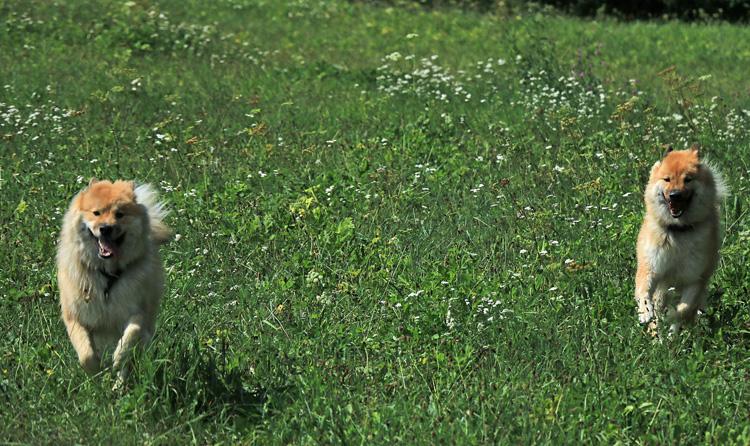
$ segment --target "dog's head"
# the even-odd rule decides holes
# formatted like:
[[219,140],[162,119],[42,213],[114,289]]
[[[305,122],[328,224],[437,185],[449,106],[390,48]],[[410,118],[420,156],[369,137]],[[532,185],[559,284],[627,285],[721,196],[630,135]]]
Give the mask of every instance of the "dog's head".
[[74,204],[80,218],[79,232],[82,240],[87,240],[90,245],[87,250],[94,250],[99,259],[107,261],[114,260],[128,262],[129,258],[140,254],[143,238],[148,226],[148,220],[147,209],[142,205],[137,203],[133,182],[123,181],[110,182],[92,179],[87,186],[77,197]]
[[713,189],[713,178],[709,167],[700,162],[700,146],[696,143],[687,150],[675,151],[671,144],[667,146],[663,159],[655,164],[651,171],[647,199],[666,224],[691,224],[701,220],[706,213],[710,210],[712,205],[703,201],[708,200],[713,202],[715,195]]

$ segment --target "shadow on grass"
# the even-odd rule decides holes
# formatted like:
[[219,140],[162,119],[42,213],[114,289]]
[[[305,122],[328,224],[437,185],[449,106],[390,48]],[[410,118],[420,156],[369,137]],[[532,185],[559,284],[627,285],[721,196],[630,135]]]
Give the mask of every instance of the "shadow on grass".
[[[693,320],[682,327],[681,332],[687,331],[692,339],[699,339],[712,345],[745,346],[750,345],[750,323],[748,323],[747,310],[744,304],[732,298],[725,299],[726,290],[718,289],[710,293],[708,311],[699,313]],[[665,325],[665,335],[669,335],[668,325]]]
[[154,359],[145,358],[136,352],[135,365],[129,385],[132,391],[146,394],[146,400],[157,402],[164,407],[154,407],[154,412],[162,412],[164,416],[177,415],[188,415],[203,418],[225,418],[242,419],[244,423],[258,423],[263,417],[275,413],[293,390],[291,386],[270,387],[265,385],[254,375],[249,356],[230,351],[227,339],[205,340],[196,338],[183,340],[178,336],[169,335],[156,340],[148,356]]

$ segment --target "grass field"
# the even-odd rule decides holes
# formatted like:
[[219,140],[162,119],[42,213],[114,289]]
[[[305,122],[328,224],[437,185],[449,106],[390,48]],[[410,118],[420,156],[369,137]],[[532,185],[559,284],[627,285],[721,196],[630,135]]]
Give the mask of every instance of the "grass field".
[[[750,179],[750,28],[725,24],[645,23],[573,19],[546,10],[475,12],[333,0],[107,1],[0,1],[0,195],[0,444],[750,444],[750,305],[748,301],[750,234],[746,195]],[[59,314],[54,253],[63,211],[90,177],[132,179],[156,184],[173,210],[167,220],[177,238],[164,249],[167,286],[154,343],[139,359],[126,392],[111,392],[112,372],[88,378],[78,364]],[[642,192],[649,169],[669,142],[682,149],[697,141],[725,177],[732,193],[723,208],[724,256],[710,288],[711,311],[681,333],[658,343],[637,322],[634,303],[635,241],[643,213]]]

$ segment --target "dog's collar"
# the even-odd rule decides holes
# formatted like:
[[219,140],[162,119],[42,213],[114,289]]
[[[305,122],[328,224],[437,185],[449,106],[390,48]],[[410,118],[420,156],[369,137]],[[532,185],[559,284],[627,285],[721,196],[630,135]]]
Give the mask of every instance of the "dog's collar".
[[667,226],[667,230],[671,232],[680,233],[689,231],[694,229],[695,225],[694,224],[688,225],[683,225],[671,224]]
[[122,273],[122,270],[118,270],[114,273],[111,273],[100,267],[99,272],[104,275],[107,280],[107,285],[104,291],[105,297],[109,297],[109,292],[115,285],[119,279]]

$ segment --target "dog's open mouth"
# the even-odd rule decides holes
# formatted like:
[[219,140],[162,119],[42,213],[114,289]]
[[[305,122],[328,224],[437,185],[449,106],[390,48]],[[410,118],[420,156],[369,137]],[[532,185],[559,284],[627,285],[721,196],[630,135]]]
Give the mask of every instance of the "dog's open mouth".
[[674,218],[679,218],[682,214],[684,210],[684,203],[668,202],[668,206],[670,211],[671,216]]
[[89,232],[97,247],[99,259],[108,259],[112,258],[119,260],[122,255],[121,246],[125,238],[125,234],[122,234],[118,239],[111,239],[103,236],[97,237],[89,229]]
[[685,212],[689,205],[692,197],[690,194],[690,196],[677,198],[665,196],[664,200],[669,210],[672,217],[676,219],[680,217]]

